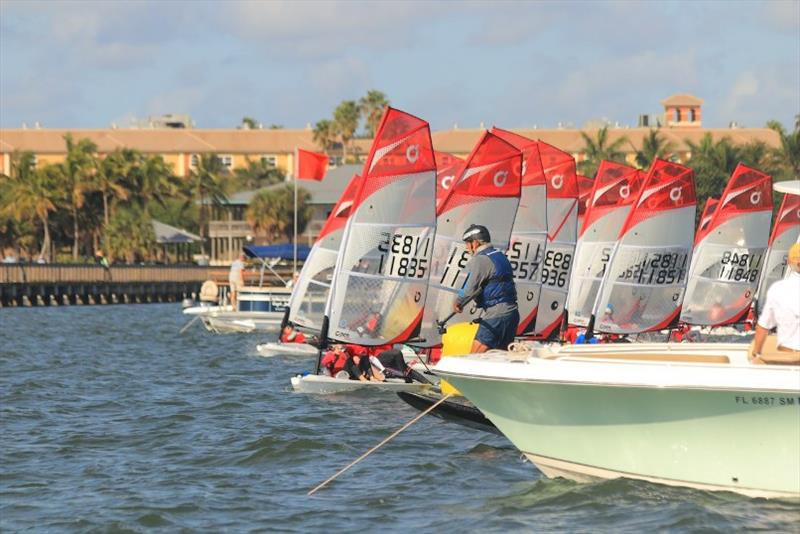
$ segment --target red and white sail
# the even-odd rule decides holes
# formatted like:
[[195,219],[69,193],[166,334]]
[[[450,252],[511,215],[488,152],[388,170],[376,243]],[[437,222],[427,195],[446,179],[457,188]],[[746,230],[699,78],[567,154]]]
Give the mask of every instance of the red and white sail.
[[437,211],[448,195],[449,191],[463,170],[465,164],[464,160],[451,154],[435,150],[434,154],[436,166],[437,181],[436,200],[436,205]]
[[529,139],[509,131],[493,128],[491,132],[511,144],[522,153],[521,188],[519,205],[513,225],[509,246],[506,253],[514,273],[515,284],[517,290],[520,321],[517,331],[518,336],[533,329],[538,308],[541,288],[541,277],[539,269],[543,260],[547,242],[547,206],[546,183],[537,141]]
[[622,228],[607,268],[608,272],[602,284],[593,310],[596,331],[621,334],[636,333],[662,329],[676,319],[683,299],[692,252],[696,203],[693,170],[687,167],[658,159],[652,165]]
[[354,175],[345,189],[323,227],[304,264],[292,293],[289,304],[289,322],[316,331],[321,331],[324,314],[337,257],[339,253],[346,224],[349,218],[357,190],[362,180],[359,175]]
[[405,341],[412,336],[420,321],[426,297],[435,225],[436,168],[428,122],[390,107],[386,109],[362,173],[363,178],[356,193],[335,269],[333,283],[326,312],[329,319],[328,338],[368,346]]
[[585,214],[591,201],[591,193],[593,189],[594,181],[592,178],[579,174],[577,175],[578,191],[579,191],[577,220],[578,226],[578,236],[580,234]]
[[707,200],[702,213],[700,221],[698,225],[697,235],[699,235],[707,229],[713,217],[715,209],[719,202],[719,200],[710,196]]
[[697,234],[681,316],[681,321],[687,324],[705,326],[720,326],[740,322],[746,318],[755,295],[768,243],[772,212],[772,180],[770,176],[739,163],[718,202],[714,207],[710,221]]
[[782,201],[770,239],[767,253],[759,284],[757,302],[763,302],[770,286],[775,282],[783,278],[787,270],[787,258],[789,248],[795,243],[800,242],[800,195],[785,194]]
[[[446,319],[453,311],[453,307],[459,293],[465,286],[467,275],[464,269],[470,257],[461,238],[465,230],[472,224],[480,224],[486,226],[491,235],[493,246],[501,251],[507,248],[519,201],[521,182],[520,171],[522,164],[522,154],[512,145],[492,133],[485,132],[472,151],[466,162],[463,170],[447,192],[437,211],[436,233],[427,302],[425,308],[420,336],[424,341],[419,344],[426,346],[435,346],[441,343],[437,322]],[[479,311],[472,303],[461,313],[452,318],[451,322],[465,322],[477,317]]]
[[587,200],[587,206],[577,243],[574,266],[572,271],[567,306],[570,323],[584,327],[589,325],[598,292],[606,272],[607,266],[613,249],[632,206],[638,195],[644,177],[641,172],[631,167],[611,161],[602,161]]
[[546,181],[548,240],[544,258],[540,268],[542,285],[533,334],[540,337],[548,337],[560,326],[564,312],[577,237],[578,186],[575,160],[571,155],[539,140],[538,145]]

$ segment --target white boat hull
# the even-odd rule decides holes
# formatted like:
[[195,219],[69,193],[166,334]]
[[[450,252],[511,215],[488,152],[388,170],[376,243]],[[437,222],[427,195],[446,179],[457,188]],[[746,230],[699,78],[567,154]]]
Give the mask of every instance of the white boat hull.
[[257,345],[257,350],[259,354],[265,357],[270,357],[279,355],[298,356],[318,356],[318,348],[306,343],[290,343],[268,342]]
[[431,384],[410,383],[397,379],[388,379],[384,382],[364,382],[356,380],[344,379],[320,375],[298,375],[291,378],[292,387],[296,392],[316,394],[330,394],[350,392],[361,390],[397,392],[399,391],[422,392],[431,388]]
[[710,490],[726,490],[759,497],[800,497],[800,368],[796,366],[760,366],[747,363],[746,346],[730,344],[645,344],[624,346],[563,348],[546,358],[504,353],[443,359],[435,370],[467,396],[546,476],[562,476],[578,481],[623,477]]

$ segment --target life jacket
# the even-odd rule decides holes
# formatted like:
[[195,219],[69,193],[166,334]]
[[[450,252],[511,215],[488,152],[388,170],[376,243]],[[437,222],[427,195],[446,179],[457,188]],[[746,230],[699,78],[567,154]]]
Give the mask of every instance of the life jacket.
[[513,271],[509,262],[505,255],[498,250],[492,247],[489,247],[477,253],[488,257],[492,261],[494,268],[494,273],[485,283],[482,291],[475,299],[476,305],[481,308],[488,309],[488,308],[501,303],[515,304],[517,300],[516,290],[513,278]]
[[288,335],[284,333],[281,336],[281,342],[286,343],[305,343],[305,337],[303,333],[298,331],[294,331]]
[[338,354],[331,350],[326,352],[320,363],[323,366],[328,368],[332,376],[335,376],[339,371],[343,370],[349,356],[348,352],[343,352]]

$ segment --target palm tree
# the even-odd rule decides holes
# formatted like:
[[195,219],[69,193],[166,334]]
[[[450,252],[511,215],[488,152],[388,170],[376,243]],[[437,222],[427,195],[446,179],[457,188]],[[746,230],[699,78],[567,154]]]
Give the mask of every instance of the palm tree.
[[773,151],[774,164],[782,169],[781,176],[782,179],[796,179],[800,174],[800,113],[795,118],[795,127],[793,132],[787,133],[782,125],[777,121],[768,121],[767,126],[779,134],[781,146]]
[[200,204],[199,209],[199,234],[201,238],[201,253],[205,256],[205,228],[207,220],[207,201],[216,206],[221,206],[227,202],[225,178],[228,172],[221,160],[216,154],[209,153],[200,155],[197,166],[190,171],[196,194]]
[[35,158],[33,152],[13,153],[11,160],[10,176],[1,175],[2,179],[0,183],[0,213],[20,221],[36,219],[41,223],[43,234],[41,245],[40,254],[45,260],[50,261],[50,246],[51,240],[49,214],[55,211],[59,200],[57,183],[59,178],[59,169],[52,165],[38,171],[35,167]]
[[234,169],[234,173],[236,180],[236,188],[242,190],[252,190],[268,186],[286,180],[283,171],[261,159],[254,161],[246,157],[246,167]]
[[585,144],[585,159],[578,164],[578,171],[585,176],[594,176],[601,161],[605,160],[621,162],[624,162],[624,153],[619,149],[623,144],[629,140],[624,136],[620,137],[612,143],[609,143],[609,137],[608,126],[605,126],[598,130],[596,139],[592,139],[584,132],[580,132]]
[[347,149],[350,142],[353,138],[358,127],[359,119],[359,108],[355,101],[349,100],[341,103],[334,111],[334,125],[343,146],[343,162],[347,163]]
[[[248,206],[245,216],[247,221],[253,228],[257,235],[262,234],[271,242],[281,238],[291,241],[294,235],[294,188],[288,185],[283,187],[262,190],[257,193]],[[312,208],[307,204],[311,197],[310,193],[304,189],[298,188],[298,235],[304,232],[312,213]]]
[[672,142],[664,139],[656,129],[651,129],[648,134],[643,140],[641,149],[636,151],[636,162],[639,167],[643,169],[649,168],[652,163],[656,158],[667,160],[674,154],[674,146]]
[[319,146],[326,152],[333,148],[333,145],[337,137],[335,125],[331,120],[324,119],[317,122],[313,130],[313,138],[315,142]]
[[90,140],[85,138],[75,141],[70,133],[64,136],[67,150],[65,161],[60,165],[70,212],[73,220],[73,260],[77,261],[79,252],[80,236],[79,213],[84,203],[87,192],[91,190],[97,166],[96,156],[97,146]]
[[241,126],[245,129],[256,129],[258,128],[258,124],[256,120],[255,119],[248,116],[246,116],[242,118],[241,122]]
[[382,117],[384,110],[390,103],[383,92],[375,90],[369,90],[366,95],[360,99],[358,105],[360,114],[365,120],[365,132],[368,137],[374,137],[376,131]]
[[127,200],[132,192],[126,186],[126,182],[137,160],[137,154],[135,150],[124,148],[118,148],[101,161],[98,165],[98,171],[95,177],[95,188],[102,195],[104,227],[109,225],[110,205],[114,200]]
[[686,143],[690,150],[692,156],[686,164],[694,170],[696,178],[696,193],[698,205],[710,196],[720,197],[731,174],[740,160],[740,151],[727,136],[715,142],[710,133],[706,133],[698,144],[687,139]]

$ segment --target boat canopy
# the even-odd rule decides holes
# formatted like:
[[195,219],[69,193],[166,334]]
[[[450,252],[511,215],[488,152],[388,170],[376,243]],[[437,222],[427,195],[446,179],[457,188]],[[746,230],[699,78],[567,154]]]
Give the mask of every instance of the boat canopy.
[[[248,257],[262,259],[264,258],[293,259],[294,255],[294,245],[291,243],[283,243],[285,244],[267,245],[263,246],[249,245],[242,248]],[[311,247],[297,244],[297,258],[304,261],[307,257]]]

